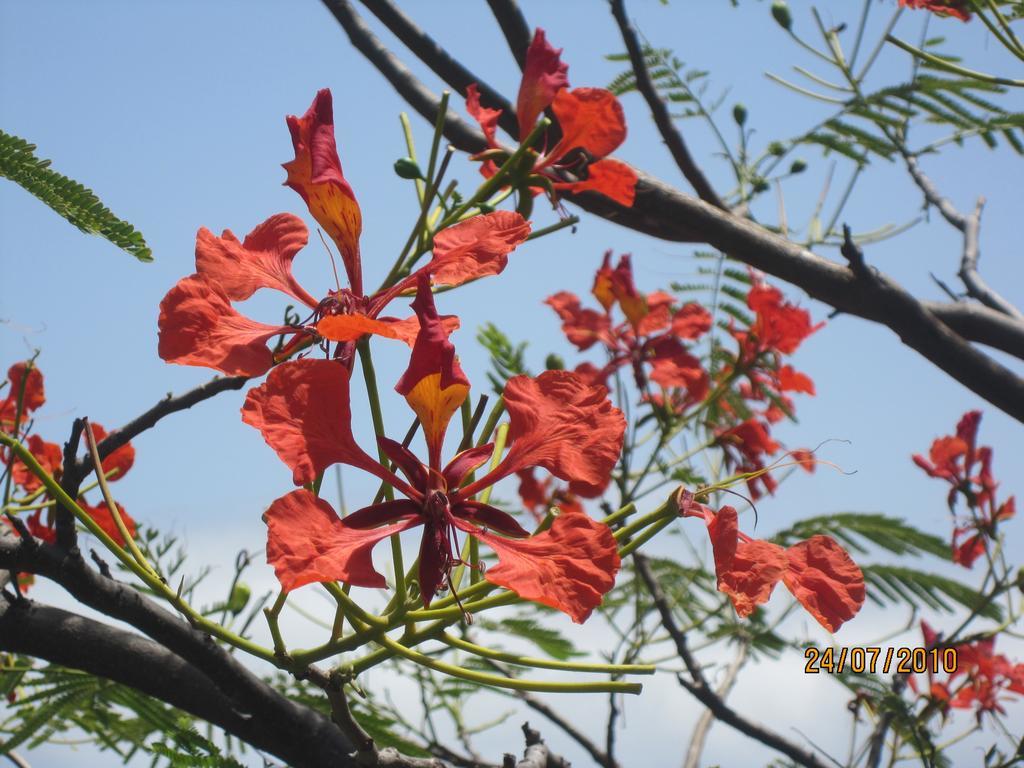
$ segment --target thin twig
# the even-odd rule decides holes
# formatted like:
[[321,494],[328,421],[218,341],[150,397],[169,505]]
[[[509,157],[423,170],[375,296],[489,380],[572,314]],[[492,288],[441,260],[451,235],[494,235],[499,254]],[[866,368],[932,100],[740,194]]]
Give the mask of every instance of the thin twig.
[[712,187],[690,153],[681,133],[677,130],[667,106],[658,94],[650,75],[637,35],[626,14],[623,0],[611,0],[611,11],[618,25],[629,55],[637,87],[651,110],[654,121],[677,166],[701,199],[725,211],[726,207]]

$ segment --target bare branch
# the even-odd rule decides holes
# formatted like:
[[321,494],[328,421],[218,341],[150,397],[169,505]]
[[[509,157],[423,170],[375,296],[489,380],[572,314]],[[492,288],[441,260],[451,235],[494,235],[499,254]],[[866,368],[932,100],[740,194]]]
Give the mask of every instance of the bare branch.
[[538,732],[530,728],[528,723],[524,723],[522,727],[526,742],[526,748],[524,752],[524,758],[514,765],[518,768],[570,768],[570,763],[563,758],[551,753]]
[[638,573],[645,584],[660,615],[662,624],[672,640],[679,656],[686,667],[691,679],[687,680],[682,674],[678,676],[678,682],[707,707],[714,717],[750,737],[780,752],[806,768],[825,768],[825,764],[812,753],[792,743],[773,731],[742,716],[728,706],[708,684],[698,663],[689,648],[685,633],[679,628],[670,605],[645,556],[634,553],[634,560]]
[[[190,713],[225,730],[259,749],[273,754],[291,765],[315,768],[326,765],[355,767],[359,764],[350,756],[351,746],[338,730],[319,713],[304,708],[276,694],[272,707],[260,712],[246,711],[219,686],[180,657],[161,645],[141,636],[74,614],[27,600],[16,601],[0,596],[0,648],[87,672],[131,687]],[[290,727],[275,721],[275,715],[289,721]],[[301,710],[301,719],[293,716]]]
[[531,42],[531,29],[515,0],[486,0],[499,26],[520,69],[524,69],[527,50]]
[[[74,516],[71,510],[67,509],[62,505],[58,505],[55,511],[56,544],[64,550],[69,550],[77,545],[77,535]],[[75,419],[72,425],[71,433],[63,448],[63,456],[62,463],[65,468],[75,467],[81,437],[86,422],[82,419]],[[62,475],[60,484],[62,489],[73,499],[77,498],[81,482],[84,476],[80,477],[73,471],[65,471]]]
[[506,132],[518,139],[518,125],[513,105],[497,91],[448,54],[446,50],[430,37],[389,0],[360,0],[366,7],[422,61],[428,64],[433,71],[461,95],[465,96],[467,86],[477,84],[483,103],[489,107],[502,109],[502,114],[498,122]]
[[[348,0],[321,0],[348,35],[351,42],[386,78],[407,103],[421,115],[434,123],[439,107],[438,97],[422,84],[380,41],[353,10]],[[487,148],[487,142],[482,134],[465,121],[449,112],[444,122],[444,135],[460,150],[476,153]]]
[[[509,691],[510,695],[514,695],[530,708],[541,714],[555,725],[571,738],[589,754],[597,764],[609,768],[618,768],[618,763],[611,758],[573,724],[543,700],[526,691]],[[485,659],[486,663],[494,669],[504,675],[511,676],[508,669],[503,665],[489,659]]]
[[980,220],[985,201],[983,197],[978,199],[974,212],[969,216],[960,212],[947,197],[943,196],[928,176],[921,170],[916,157],[903,150],[905,164],[914,182],[923,193],[926,203],[935,207],[949,224],[962,233],[964,242],[959,275],[967,290],[968,295],[985,305],[1024,323],[1024,313],[988,285],[978,270],[978,262],[980,255]]
[[626,14],[624,0],[611,0],[611,9],[628,52],[637,87],[651,110],[654,121],[678,168],[693,187],[700,198],[724,211],[726,207],[712,187],[690,153],[681,133],[677,129],[666,105],[659,95],[650,76],[637,34]]
[[[715,718],[710,709],[705,709],[693,731],[683,768],[699,768],[700,760],[706,742],[707,736],[714,722]],[[716,695],[724,701],[728,696],[735,684],[739,671],[747,660],[749,647],[749,643],[743,642],[733,660],[727,669],[725,676],[716,691]]]
[[[222,392],[241,389],[249,379],[243,376],[218,377],[177,397],[169,395],[154,406],[122,427],[111,432],[98,445],[99,454],[102,460],[145,431],[153,427],[165,416],[191,407]],[[92,463],[86,456],[79,460],[72,453],[71,460],[65,455],[65,476],[69,476],[68,467],[74,467],[73,471],[70,475],[76,482],[75,493],[68,493],[74,498],[77,494],[77,486],[92,470]]]

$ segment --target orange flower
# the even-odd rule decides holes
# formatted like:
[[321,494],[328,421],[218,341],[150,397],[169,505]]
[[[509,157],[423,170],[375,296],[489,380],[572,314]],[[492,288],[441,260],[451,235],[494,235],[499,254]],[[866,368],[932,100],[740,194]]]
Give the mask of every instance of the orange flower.
[[[520,141],[525,140],[544,111],[550,108],[557,120],[560,136],[550,148],[545,136],[544,149],[536,156],[531,173],[546,180],[554,190],[575,193],[587,191],[598,192],[629,208],[634,203],[637,175],[626,163],[606,158],[626,140],[626,126],[622,106],[611,92],[598,88],[568,89],[567,65],[560,60],[561,50],[553,48],[547,41],[543,30],[538,28],[527,52],[516,106]],[[500,110],[482,107],[476,83],[466,88],[467,110],[479,123],[491,149],[477,157],[485,161],[481,168],[484,175],[491,176],[496,169],[495,158],[504,154],[495,137]],[[529,184],[534,190],[540,191],[540,184]]]

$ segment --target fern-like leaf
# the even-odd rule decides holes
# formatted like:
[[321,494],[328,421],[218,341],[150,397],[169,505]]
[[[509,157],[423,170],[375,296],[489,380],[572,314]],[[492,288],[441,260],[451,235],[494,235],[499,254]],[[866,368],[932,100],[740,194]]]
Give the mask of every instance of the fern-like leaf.
[[16,136],[0,131],[0,176],[10,179],[42,201],[80,230],[88,234],[98,234],[143,262],[152,261],[152,254],[143,237],[132,225],[115,216],[90,189],[50,168],[50,161],[36,157],[34,145]]

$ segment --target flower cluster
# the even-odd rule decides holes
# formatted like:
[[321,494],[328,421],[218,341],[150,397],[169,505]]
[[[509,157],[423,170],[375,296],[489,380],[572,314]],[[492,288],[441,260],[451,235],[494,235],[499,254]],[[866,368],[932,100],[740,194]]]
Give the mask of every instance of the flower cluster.
[[[351,187],[344,178],[335,145],[331,92],[321,89],[304,117],[288,117],[296,159],[285,164],[288,185],[302,195],[315,219],[332,238],[340,252],[349,281],[349,288],[328,289],[320,300],[300,286],[292,274],[292,260],[308,242],[308,230],[300,218],[286,212],[272,216],[239,241],[228,229],[219,237],[203,227],[196,236],[195,273],[179,281],[161,302],[159,354],[167,362],[208,367],[232,375],[258,376],[305,344],[334,341],[343,346],[339,356],[350,358],[354,342],[368,333],[412,344],[419,329],[415,317],[400,319],[381,315],[389,303],[415,286],[420,275],[428,275],[433,285],[455,286],[486,276],[499,274],[506,266],[508,254],[527,238],[531,227],[518,213],[501,211],[474,217],[436,234],[430,261],[403,280],[367,296],[363,290],[359,242],[363,218]],[[231,303],[246,300],[263,287],[278,290],[304,305],[310,314],[300,323],[273,326],[252,320],[235,311]],[[290,338],[275,355],[267,346],[269,339],[280,335]],[[457,327],[457,318],[445,318],[449,331]]]
[[[598,192],[628,208],[634,203],[637,174],[626,164],[608,157],[626,138],[626,125],[622,107],[611,92],[598,88],[568,88],[568,65],[560,60],[561,50],[550,46],[542,29],[537,29],[526,54],[516,106],[519,139],[524,142],[544,112],[550,108],[557,121],[558,132],[550,131],[544,135],[541,151],[529,150],[530,163],[525,184],[534,193],[547,188],[553,196],[559,192],[577,193],[587,191]],[[497,124],[503,111],[482,106],[476,83],[467,88],[467,110],[479,123],[490,148],[476,157],[482,160],[481,172],[489,178],[508,154],[496,141]]]
[[[916,679],[912,677],[907,681],[914,692],[926,697],[946,715],[950,709],[973,709],[979,721],[984,713],[1006,714],[1002,704],[1009,694],[1024,695],[1024,663],[1013,663],[1004,655],[994,653],[995,636],[984,639],[952,646],[956,652],[956,669],[941,680],[933,670],[927,672],[927,690],[919,691]],[[935,648],[942,645],[942,637],[923,619],[920,626],[926,648]]]
[[716,513],[707,506],[694,501],[691,493],[682,492],[678,500],[681,517],[701,517],[706,525],[713,551],[718,590],[729,596],[738,615],[745,618],[759,605],[768,601],[776,584],[781,581],[806,610],[825,628],[833,632],[858,613],[865,599],[864,574],[842,546],[829,536],[817,535],[789,547],[784,547],[769,541],[754,539],[739,531],[737,510],[725,505]]
[[[9,368],[5,387],[6,395],[0,403],[0,430],[24,441],[26,447],[45,472],[59,482],[63,472],[63,452],[60,445],[45,440],[34,432],[25,436],[32,416],[46,401],[43,374],[35,364],[29,361],[16,363]],[[33,508],[24,521],[29,532],[35,537],[51,544],[57,539],[52,514],[43,514],[53,506],[39,477],[10,451],[0,452],[0,460],[10,473],[11,482],[16,490],[25,495],[16,500],[19,506]],[[93,505],[82,494],[77,501],[84,512],[117,543],[123,546],[125,542],[107,505],[103,502]],[[134,464],[135,451],[130,442],[107,455],[101,465],[107,479],[112,482],[121,479]],[[121,505],[117,504],[118,512],[129,534],[134,538],[137,525]],[[107,437],[107,432],[100,424],[89,422],[97,443]]]
[[[576,295],[566,291],[556,293],[546,300],[562,320],[562,328],[568,340],[582,352],[599,343],[607,353],[607,361],[601,368],[588,363],[581,364],[575,371],[602,385],[620,368],[629,367],[639,390],[647,393],[649,380],[665,389],[681,389],[686,392],[682,407],[701,401],[707,393],[709,379],[699,360],[689,352],[685,343],[699,338],[711,328],[711,315],[696,302],[679,306],[668,293],[658,291],[645,295],[639,292],[634,283],[630,257],[624,254],[614,269],[611,265],[611,252],[607,252],[595,276],[592,292],[603,310],[584,308]],[[617,305],[623,317],[620,322],[612,312]]]
[[[1000,504],[996,498],[997,483],[992,476],[993,451],[989,446],[977,446],[977,434],[982,414],[979,410],[965,413],[958,423],[955,434],[938,438],[933,442],[927,458],[919,454],[912,456],[915,463],[933,477],[947,482],[950,486],[947,502],[954,519],[952,546],[953,561],[969,569],[978,558],[986,552],[990,541],[996,540],[998,524],[1013,517],[1015,513],[1015,499],[1012,495]],[[969,510],[966,516],[956,516],[956,504],[962,498]]]
[[[424,607],[440,589],[456,590],[452,569],[462,564],[458,537],[460,532],[487,544],[498,554],[498,565],[486,570],[485,579],[583,621],[613,584],[620,562],[612,532],[575,506],[566,506],[548,528],[532,535],[507,513],[478,499],[478,495],[505,477],[539,468],[582,488],[604,488],[620,452],[625,425],[623,415],[608,402],[606,389],[581,375],[559,371],[508,380],[502,399],[509,418],[508,453],[480,478],[474,476],[495,451],[494,444],[479,444],[442,463],[445,433],[451,417],[469,396],[469,385],[448,338],[459,319],[438,315],[431,290],[501,273],[509,255],[530,233],[530,225],[519,213],[496,211],[467,218],[432,235],[432,259],[413,273],[369,295],[364,291],[359,243],[363,215],[342,172],[335,144],[330,92],[323,89],[303,118],[288,117],[296,159],[285,164],[288,185],[297,191],[340,251],[350,284],[318,299],[298,285],[291,272],[292,260],[308,240],[304,223],[290,213],[273,216],[240,241],[228,231],[219,237],[202,228],[197,237],[196,272],[173,287],[160,306],[160,353],[164,360],[249,376],[270,375],[246,397],[242,420],[255,427],[291,470],[298,489],[275,501],[263,516],[268,526],[267,556],[286,592],[310,583],[340,581],[353,586],[380,587],[386,583],[372,563],[371,550],[382,538],[422,525],[417,582]],[[402,340],[411,347],[408,369],[395,387],[415,413],[427,445],[427,460],[421,462],[408,447],[379,434],[378,447],[388,462],[375,461],[356,444],[352,431],[349,386],[356,341],[369,334]],[[340,462],[373,474],[406,498],[371,504],[343,518],[308,488],[329,467]],[[306,305],[310,313],[305,321],[272,327],[245,318],[231,306],[263,288],[277,289]],[[381,315],[388,303],[415,288],[414,316],[400,320]],[[287,359],[311,345],[324,349],[326,359]],[[267,345],[278,334],[283,337],[275,353]]]

